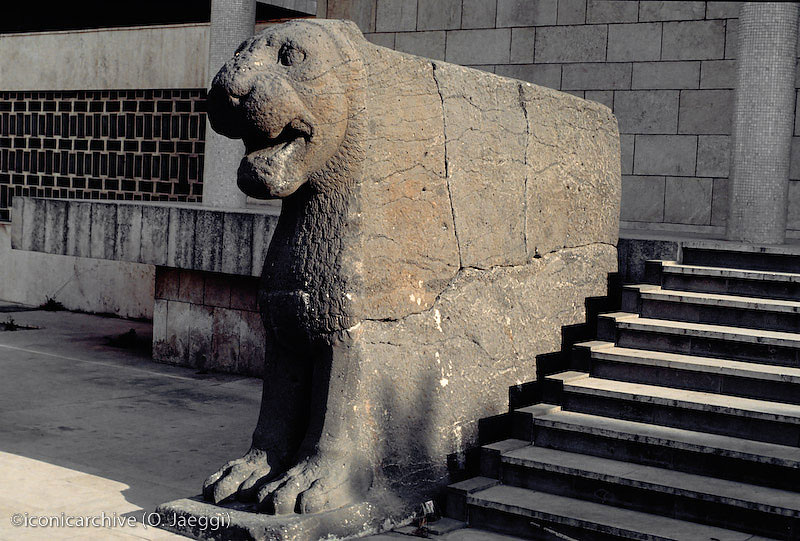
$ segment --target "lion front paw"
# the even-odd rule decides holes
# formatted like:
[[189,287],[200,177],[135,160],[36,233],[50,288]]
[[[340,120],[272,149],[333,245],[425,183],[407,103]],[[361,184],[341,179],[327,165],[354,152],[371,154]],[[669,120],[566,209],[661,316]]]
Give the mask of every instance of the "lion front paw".
[[272,468],[267,459],[267,452],[257,449],[250,449],[243,457],[229,462],[206,479],[203,485],[203,497],[207,500],[217,504],[234,496],[243,501],[254,498],[258,489],[267,481]]
[[370,469],[346,456],[334,456],[318,454],[302,461],[275,480],[261,487],[256,496],[260,509],[272,514],[303,513],[315,513],[334,509],[363,500],[373,478]]

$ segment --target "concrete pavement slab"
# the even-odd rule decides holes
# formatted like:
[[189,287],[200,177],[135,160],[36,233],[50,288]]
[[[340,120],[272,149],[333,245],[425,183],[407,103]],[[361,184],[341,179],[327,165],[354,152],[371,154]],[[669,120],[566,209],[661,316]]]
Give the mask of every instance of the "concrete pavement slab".
[[[260,403],[261,383],[259,379],[207,373],[152,362],[147,349],[151,335],[150,323],[68,312],[48,312],[0,302],[0,323],[10,321],[37,329],[0,332],[0,479],[0,539],[176,539],[180,537],[154,528],[52,528],[12,527],[11,515],[101,515],[135,516],[141,523],[143,513],[168,500],[199,493],[204,477],[230,458],[247,450]],[[134,329],[136,337],[127,348],[113,346],[114,340]]]

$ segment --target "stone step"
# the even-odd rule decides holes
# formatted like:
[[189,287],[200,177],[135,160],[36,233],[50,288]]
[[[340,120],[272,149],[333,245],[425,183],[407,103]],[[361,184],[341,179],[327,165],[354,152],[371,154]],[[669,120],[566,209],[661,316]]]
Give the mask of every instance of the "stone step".
[[745,328],[711,324],[673,321],[640,317],[634,313],[621,313],[603,314],[598,317],[598,336],[600,340],[616,342],[617,346],[701,356],[750,361],[765,364],[800,367],[800,333]]
[[470,524],[482,528],[533,539],[594,541],[616,539],[625,539],[653,541],[745,541],[768,540],[762,537],[756,538],[750,534],[611,506],[513,486],[499,485],[468,495]]
[[680,263],[686,265],[725,267],[739,269],[757,270],[796,273],[800,273],[800,245],[756,245],[725,241],[704,240],[682,241]]
[[502,457],[502,483],[639,511],[711,525],[735,529],[759,535],[790,538],[794,535],[800,535],[800,493],[632,463],[539,447],[532,445],[504,453]]
[[800,448],[664,426],[562,410],[557,405],[545,412],[529,412],[524,408],[514,412],[512,428],[516,438],[481,447],[481,471],[483,475],[499,477],[500,459],[503,453],[525,446],[524,441],[532,442],[537,446],[661,467],[784,489],[795,489],[800,486]]
[[703,323],[749,328],[794,332],[800,331],[800,302],[794,300],[757,298],[715,293],[695,292],[671,290],[654,285],[629,285],[624,287],[622,298],[622,311],[636,313],[643,317],[666,319],[676,321]]
[[452,519],[460,521],[466,521],[468,517],[466,500],[469,495],[476,492],[481,491],[499,484],[499,479],[480,476],[468,479],[452,484],[447,487],[445,504],[445,515]]
[[[514,424],[511,429],[512,433],[519,433],[521,439],[512,438],[480,446],[480,474],[486,478],[499,479],[501,463],[500,458],[503,453],[529,445],[532,441],[533,425],[532,419],[544,414],[544,410],[537,410],[535,406],[530,406],[515,410],[512,420]],[[547,411],[559,411],[561,406],[547,405]]]
[[795,273],[777,272],[678,264],[677,262],[656,260],[646,262],[646,282],[674,290],[703,292],[767,298],[794,300],[800,299],[800,274]]
[[[603,379],[586,375],[580,379],[573,371],[547,377],[546,400],[561,404],[564,410],[724,435],[791,446],[800,446],[800,405],[789,404],[703,392]],[[555,388],[561,386],[560,398]]]
[[589,369],[593,376],[609,379],[715,393],[773,401],[800,404],[800,368],[773,365],[630,348],[615,346],[612,342],[597,342],[575,344],[579,358],[590,358]]

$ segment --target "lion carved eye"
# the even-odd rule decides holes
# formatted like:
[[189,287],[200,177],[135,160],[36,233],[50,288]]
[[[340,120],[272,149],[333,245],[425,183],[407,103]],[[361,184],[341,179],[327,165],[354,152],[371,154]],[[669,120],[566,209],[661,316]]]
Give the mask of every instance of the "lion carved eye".
[[303,51],[296,48],[289,44],[283,44],[278,53],[278,61],[285,66],[291,66],[299,63],[305,60],[306,55]]

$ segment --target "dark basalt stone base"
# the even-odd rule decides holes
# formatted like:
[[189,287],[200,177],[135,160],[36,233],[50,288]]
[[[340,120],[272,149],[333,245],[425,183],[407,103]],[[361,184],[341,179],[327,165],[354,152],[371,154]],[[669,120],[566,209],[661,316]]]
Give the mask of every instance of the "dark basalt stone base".
[[275,516],[256,512],[252,504],[235,503],[216,505],[205,502],[199,496],[191,499],[181,499],[161,504],[155,511],[161,518],[160,528],[200,540],[271,541],[317,541],[323,539],[331,541],[362,536],[377,532],[385,516],[376,506],[367,502],[355,504],[328,512],[304,515],[296,514]]

